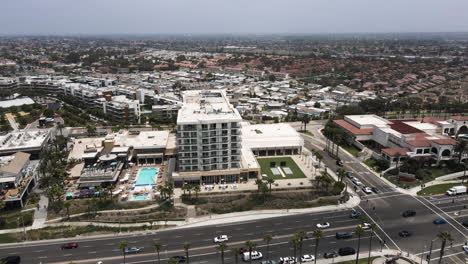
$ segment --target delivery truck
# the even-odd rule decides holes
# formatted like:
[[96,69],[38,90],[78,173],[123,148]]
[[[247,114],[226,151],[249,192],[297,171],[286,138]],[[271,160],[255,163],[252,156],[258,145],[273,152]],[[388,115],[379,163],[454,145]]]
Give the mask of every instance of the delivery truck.
[[467,187],[465,186],[455,186],[446,191],[447,195],[452,196],[463,194],[467,193]]

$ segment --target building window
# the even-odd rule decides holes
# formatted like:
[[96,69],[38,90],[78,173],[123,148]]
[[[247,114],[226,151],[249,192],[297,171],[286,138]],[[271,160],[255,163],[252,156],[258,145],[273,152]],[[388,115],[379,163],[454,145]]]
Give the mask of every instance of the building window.
[[422,154],[423,152],[423,150],[421,149],[417,149],[416,152],[418,154]]

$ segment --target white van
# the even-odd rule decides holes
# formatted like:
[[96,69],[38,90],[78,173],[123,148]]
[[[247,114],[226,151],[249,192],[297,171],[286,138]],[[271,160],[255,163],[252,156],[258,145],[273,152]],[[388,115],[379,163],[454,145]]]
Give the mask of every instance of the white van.
[[[257,260],[262,258],[263,256],[261,252],[255,251],[253,251],[251,252],[252,260]],[[250,260],[250,256],[249,252],[244,252],[242,257],[243,261],[248,261]]]

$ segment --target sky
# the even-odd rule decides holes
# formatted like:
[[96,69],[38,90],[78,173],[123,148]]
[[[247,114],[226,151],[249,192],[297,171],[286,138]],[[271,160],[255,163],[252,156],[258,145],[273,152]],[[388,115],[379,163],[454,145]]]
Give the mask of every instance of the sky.
[[347,33],[370,32],[374,33],[397,32],[468,32],[468,0],[164,0],[0,0],[0,35],[38,35],[111,34],[214,34],[218,33],[239,34],[259,34],[282,33],[292,34],[315,33]]

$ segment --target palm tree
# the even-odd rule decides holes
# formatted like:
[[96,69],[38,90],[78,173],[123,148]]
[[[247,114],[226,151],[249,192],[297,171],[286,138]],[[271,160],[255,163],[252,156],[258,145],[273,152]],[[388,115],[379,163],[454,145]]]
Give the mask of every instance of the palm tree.
[[190,243],[186,242],[182,244],[182,246],[185,251],[186,258],[187,260],[187,264],[189,264],[189,249],[191,245]]
[[[295,236],[297,237],[299,244],[299,255],[302,256],[303,240],[307,237],[307,233],[303,230],[301,230],[297,232]],[[301,263],[302,264],[302,260],[300,257],[299,263]]]
[[458,153],[458,162],[460,165],[462,158],[464,153],[465,154],[467,152],[468,148],[468,141],[466,140],[461,139],[460,141],[459,139],[457,146],[456,144],[455,149],[454,151]]
[[318,253],[319,242],[324,236],[323,230],[317,229],[313,231],[312,235],[315,239],[316,240],[315,253],[314,253],[315,255],[314,264],[316,264],[316,261],[318,257],[317,255]]
[[302,119],[302,123],[304,124],[304,131],[307,131],[306,127],[307,125],[310,121],[310,117],[308,115],[304,115]]
[[177,264],[180,262],[178,260],[174,258],[170,258],[167,263],[170,264]]
[[201,188],[199,184],[195,185],[194,184],[193,190],[195,193],[196,199],[198,199],[198,194],[201,190]]
[[224,253],[226,248],[228,247],[227,244],[223,243],[219,243],[217,247],[218,251],[219,250],[221,254],[221,263],[224,264]]
[[438,263],[440,264],[442,261],[442,257],[443,259],[446,243],[448,241],[453,241],[453,239],[450,233],[446,231],[442,231],[444,232],[441,232],[436,236],[442,240],[440,252],[440,255]]
[[118,245],[120,250],[121,250],[123,254],[124,264],[125,264],[126,258],[125,249],[127,248],[128,244],[128,242],[126,241],[120,241]]
[[293,249],[293,255],[294,259],[297,259],[297,250],[299,246],[299,240],[297,236],[293,236],[293,237],[290,241],[291,245],[292,243]]
[[69,209],[71,206],[71,202],[69,201],[65,201],[63,205],[66,209],[67,216],[67,220],[70,220],[70,216]]
[[252,262],[252,252],[253,250],[256,246],[257,245],[253,242],[249,240],[250,241],[246,241],[246,245],[249,251],[249,263],[251,264]]
[[359,260],[360,246],[361,235],[364,234],[365,231],[364,230],[361,226],[358,226],[355,231],[355,232],[358,236],[358,244],[357,249],[356,262],[354,263],[358,264]]
[[276,183],[274,182],[276,181],[272,178],[268,177],[266,181],[269,185],[269,191],[271,195],[272,188],[272,184]]
[[270,260],[269,255],[269,251],[270,251],[269,249],[270,243],[273,237],[272,234],[268,233],[266,233],[265,235],[264,233],[263,239],[265,243],[266,241],[267,247],[267,260]]
[[257,179],[255,182],[256,186],[257,184],[258,192],[260,192],[261,188],[261,187],[264,183],[262,179]]
[[345,177],[347,173],[345,169],[341,168],[338,168],[337,171],[336,171],[339,178],[339,182],[342,182],[344,177]]
[[235,248],[231,248],[231,251],[234,256],[235,262],[235,264],[238,264],[238,257],[240,253],[240,249],[236,247]]
[[160,256],[161,243],[159,242],[154,242],[153,244],[153,248],[157,253],[158,260],[158,264],[160,264],[161,263]]
[[374,232],[376,225],[373,223],[371,223],[370,227],[370,231],[369,246],[368,263],[369,264],[370,264],[371,258],[372,241]]
[[323,156],[317,151],[316,153],[315,151],[315,156],[318,161],[318,166],[320,169],[321,161],[323,160]]

